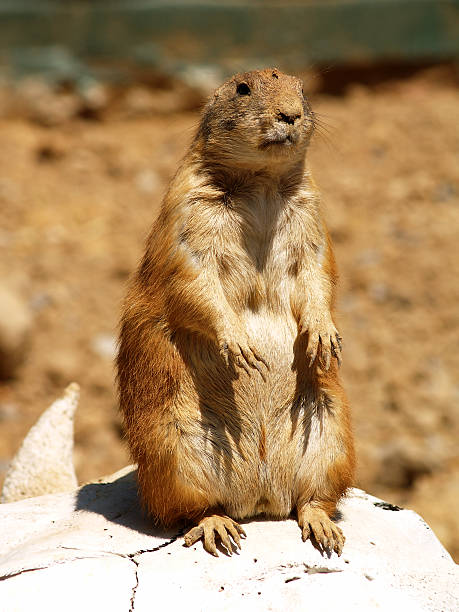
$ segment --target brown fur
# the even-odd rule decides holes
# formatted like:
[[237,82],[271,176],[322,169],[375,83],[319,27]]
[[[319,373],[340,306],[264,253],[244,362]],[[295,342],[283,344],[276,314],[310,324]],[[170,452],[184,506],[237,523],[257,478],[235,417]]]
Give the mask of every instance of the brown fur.
[[[172,183],[148,239],[145,255],[133,280],[124,307],[117,364],[120,399],[131,454],[137,463],[140,495],[152,518],[166,526],[183,519],[197,520],[212,511],[240,519],[262,513],[282,519],[297,511],[301,526],[316,508],[330,517],[354,477],[354,455],[348,405],[338,379],[336,358],[341,355],[333,315],[337,275],[331,244],[321,212],[320,197],[305,162],[305,153],[313,130],[314,116],[303,96],[300,81],[273,69],[237,75],[218,89],[204,110],[199,130]],[[250,93],[237,93],[241,82],[250,88]]]

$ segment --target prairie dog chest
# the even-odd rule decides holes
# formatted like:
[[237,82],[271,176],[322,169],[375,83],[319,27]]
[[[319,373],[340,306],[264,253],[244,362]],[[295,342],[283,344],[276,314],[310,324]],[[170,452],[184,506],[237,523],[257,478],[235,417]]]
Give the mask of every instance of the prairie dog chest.
[[230,304],[237,303],[256,310],[263,304],[269,304],[275,294],[281,294],[287,299],[294,285],[300,262],[308,248],[308,238],[304,231],[305,221],[300,213],[291,207],[277,194],[256,194],[234,197],[227,203],[199,204],[191,210],[182,233],[185,237],[187,246],[192,255],[202,266],[211,268],[216,272]]

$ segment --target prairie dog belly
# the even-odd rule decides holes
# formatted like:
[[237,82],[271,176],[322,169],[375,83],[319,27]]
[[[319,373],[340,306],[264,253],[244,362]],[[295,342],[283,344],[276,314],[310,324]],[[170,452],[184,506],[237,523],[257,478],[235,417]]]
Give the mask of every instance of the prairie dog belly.
[[291,318],[276,316],[270,312],[262,311],[255,313],[249,310],[242,317],[248,334],[269,364],[271,371],[287,367],[291,370],[294,354],[294,345],[297,335],[297,325],[292,316]]
[[264,314],[247,313],[245,320],[247,331],[259,351],[269,364],[269,371],[263,367],[264,381],[255,369],[249,377],[244,371],[238,372],[238,377],[231,379],[224,367],[205,376],[203,380],[193,383],[198,392],[196,416],[185,424],[186,435],[182,437],[183,458],[190,459],[181,462],[182,477],[197,487],[214,494],[216,503],[236,519],[263,513],[280,517],[288,517],[294,504],[296,476],[306,449],[305,439],[310,421],[310,410],[305,402],[294,402],[299,393],[297,375],[294,369],[294,345],[297,334],[296,323]]

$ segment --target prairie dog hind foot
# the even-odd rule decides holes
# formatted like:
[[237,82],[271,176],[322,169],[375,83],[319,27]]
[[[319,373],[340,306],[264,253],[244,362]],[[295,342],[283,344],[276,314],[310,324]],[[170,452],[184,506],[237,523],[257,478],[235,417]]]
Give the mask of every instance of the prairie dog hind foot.
[[310,504],[306,504],[302,508],[298,510],[298,523],[302,531],[302,540],[305,541],[313,537],[322,551],[330,552],[335,551],[339,557],[341,555],[345,540],[342,530],[330,519],[324,510],[312,507]]
[[223,515],[211,515],[202,519],[197,526],[193,528],[184,535],[185,547],[190,547],[200,539],[203,539],[204,549],[217,558],[218,556],[215,537],[216,535],[230,557],[235,550],[241,548],[241,537],[246,538],[245,530],[236,522],[227,516]]

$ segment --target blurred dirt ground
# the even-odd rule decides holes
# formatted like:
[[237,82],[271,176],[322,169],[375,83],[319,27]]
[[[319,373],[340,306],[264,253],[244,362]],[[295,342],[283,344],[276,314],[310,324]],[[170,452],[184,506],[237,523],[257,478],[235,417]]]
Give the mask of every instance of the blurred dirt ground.
[[[339,327],[346,342],[342,374],[353,410],[359,462],[358,484],[370,492],[420,512],[454,556],[459,559],[459,307],[459,83],[447,69],[432,69],[407,76],[341,87],[339,96],[317,87],[311,101],[322,122],[310,151],[310,163],[323,194],[340,271]],[[0,120],[0,284],[18,294],[32,314],[32,331],[26,358],[14,379],[0,383],[0,477],[30,426],[71,380],[79,382],[83,391],[77,417],[75,459],[79,480],[86,481],[114,471],[129,462],[117,411],[112,364],[120,305],[128,278],[142,253],[144,240],[165,189],[197,125],[196,94],[186,99],[184,92],[140,86],[112,95],[108,103],[103,95],[82,109],[67,91],[41,99],[34,84],[25,105],[11,103],[8,90],[2,89],[0,109],[8,108]],[[41,107],[31,108],[30,98],[41,101]]]

